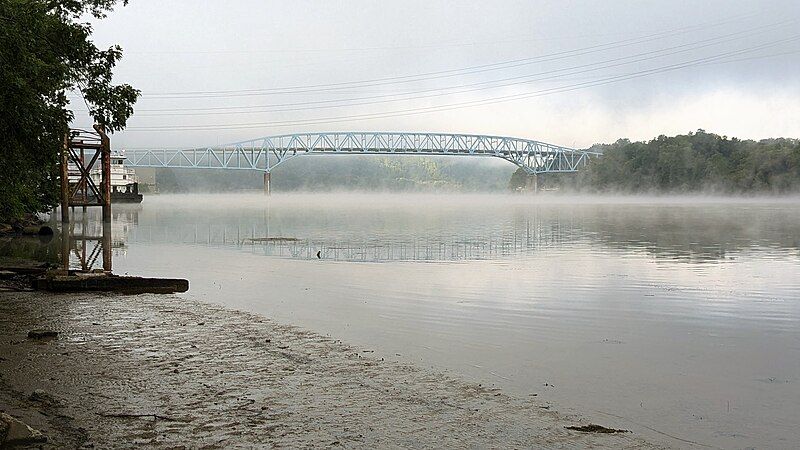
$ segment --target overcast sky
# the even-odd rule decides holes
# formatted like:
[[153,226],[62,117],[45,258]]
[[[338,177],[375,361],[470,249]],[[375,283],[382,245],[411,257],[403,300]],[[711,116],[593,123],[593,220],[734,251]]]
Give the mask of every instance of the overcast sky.
[[579,147],[623,138],[646,139],[700,129],[743,138],[800,137],[800,3],[796,0],[756,1],[733,0],[569,1],[261,1],[132,0],[95,25],[95,41],[101,46],[120,44],[125,54],[116,71],[117,81],[130,83],[143,92],[128,130],[113,137],[114,147],[173,147],[214,145],[289,132],[356,130],[397,131],[434,131],[508,135]]

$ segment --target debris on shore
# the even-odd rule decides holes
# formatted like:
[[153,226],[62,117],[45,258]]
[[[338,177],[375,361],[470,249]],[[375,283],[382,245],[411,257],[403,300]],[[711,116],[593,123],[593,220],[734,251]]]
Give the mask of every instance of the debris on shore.
[[608,434],[615,433],[630,433],[629,430],[618,429],[608,428],[600,425],[594,424],[587,424],[589,425],[577,426],[566,426],[565,428],[570,430],[588,433],[604,433]]
[[50,330],[30,330],[27,335],[28,339],[40,340],[45,339],[53,339],[58,337],[58,332]]
[[99,272],[101,273],[79,274],[60,276],[48,276],[35,278],[32,285],[34,289],[60,293],[97,291],[104,292],[113,292],[125,294],[141,294],[145,293],[168,294],[188,291],[189,285],[188,280],[184,279],[162,278],[150,278],[131,276],[120,276],[109,273]]
[[60,269],[52,264],[13,258],[0,258],[0,291],[16,291],[37,290],[62,293],[91,292],[113,292],[123,294],[142,294],[146,293],[167,294],[185,292],[189,290],[189,283],[187,279],[171,278],[151,278],[132,276],[121,276],[99,270],[87,272]]

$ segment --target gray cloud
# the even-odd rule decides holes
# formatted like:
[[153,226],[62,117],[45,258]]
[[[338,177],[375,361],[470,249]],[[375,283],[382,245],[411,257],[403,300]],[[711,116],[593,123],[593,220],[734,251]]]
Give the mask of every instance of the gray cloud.
[[[129,130],[115,136],[115,144],[124,147],[211,145],[285,132],[319,130],[419,130],[509,134],[580,146],[621,137],[641,138],[702,128],[730,135],[757,138],[779,135],[800,136],[800,40],[800,7],[796,1],[504,1],[500,2],[410,1],[397,2],[329,1],[268,2],[252,0],[218,2],[134,0],[94,26],[98,44],[120,43],[126,53],[117,70],[118,80],[130,83],[144,91]],[[182,129],[178,127],[220,128],[216,129]],[[280,88],[291,88],[291,92],[277,93]]]

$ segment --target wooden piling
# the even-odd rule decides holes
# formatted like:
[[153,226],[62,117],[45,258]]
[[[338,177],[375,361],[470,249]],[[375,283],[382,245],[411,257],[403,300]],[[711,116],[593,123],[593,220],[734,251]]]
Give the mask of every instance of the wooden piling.
[[102,212],[103,222],[111,223],[111,160],[110,141],[104,130],[104,127],[95,123],[94,128],[100,136],[101,142],[101,170]]
[[69,223],[69,179],[68,162],[69,140],[69,136],[65,132],[61,155],[61,165],[60,169],[61,185],[61,191],[60,195],[61,205],[61,219],[62,223]]

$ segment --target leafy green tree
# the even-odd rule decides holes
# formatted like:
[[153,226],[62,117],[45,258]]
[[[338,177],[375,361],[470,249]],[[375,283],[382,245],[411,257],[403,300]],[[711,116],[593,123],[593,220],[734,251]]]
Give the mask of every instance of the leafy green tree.
[[508,185],[508,190],[513,191],[523,188],[526,186],[527,179],[528,175],[521,167],[517,167],[510,177]]
[[0,159],[0,221],[7,221],[25,214],[47,211],[56,204],[58,195],[58,156],[73,113],[68,108],[67,91],[81,91],[93,119],[111,132],[123,130],[140,92],[126,84],[112,84],[112,70],[123,53],[117,45],[101,51],[91,40],[92,25],[80,21],[90,15],[99,20],[117,4],[119,0],[0,0],[0,120],[0,134],[3,140]]
[[699,130],[697,132],[672,137],[660,136],[648,142],[633,142],[621,140],[609,145],[595,146],[595,150],[603,150],[604,156],[591,161],[587,168],[579,173],[579,186],[584,190],[630,192],[695,192],[699,191],[729,193],[761,192],[766,193],[783,193],[800,191],[800,139],[774,139],[758,141],[732,139]]

